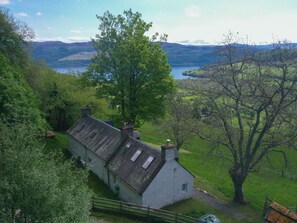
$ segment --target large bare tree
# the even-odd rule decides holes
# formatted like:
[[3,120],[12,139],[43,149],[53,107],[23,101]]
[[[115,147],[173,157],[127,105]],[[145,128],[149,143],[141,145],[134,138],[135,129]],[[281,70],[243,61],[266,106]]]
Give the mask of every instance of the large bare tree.
[[186,140],[190,138],[191,136],[192,131],[192,127],[193,113],[190,105],[187,101],[183,99],[181,95],[177,94],[175,95],[171,94],[173,95],[169,95],[167,100],[168,116],[163,124],[163,127],[165,131],[169,138],[173,140],[173,142],[175,145],[177,150],[178,150],[182,147]]
[[201,103],[206,105],[207,114],[195,132],[202,138],[207,139],[219,145],[220,151],[225,150],[230,151],[221,153],[232,163],[229,169],[229,174],[232,180],[234,187],[234,196],[233,200],[238,203],[245,203],[243,188],[244,183],[250,173],[259,170],[259,165],[263,159],[273,152],[277,152],[286,159],[286,149],[289,149],[296,137],[297,130],[296,119],[297,82],[296,58],[296,50],[288,43],[280,42],[273,44],[273,49],[259,52],[256,48],[246,44],[238,44],[239,40],[236,35],[230,34],[226,37],[222,45],[218,46],[217,51],[220,60],[217,64],[209,66],[206,70],[208,77],[208,84],[201,86],[199,90]]

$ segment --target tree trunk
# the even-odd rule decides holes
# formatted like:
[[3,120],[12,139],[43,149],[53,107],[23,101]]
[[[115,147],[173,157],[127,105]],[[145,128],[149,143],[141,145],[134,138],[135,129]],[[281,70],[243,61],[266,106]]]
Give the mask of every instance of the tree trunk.
[[232,180],[234,188],[234,196],[233,201],[240,204],[245,204],[246,202],[244,198],[243,188],[243,184],[247,176],[247,174],[243,174],[239,172],[239,171],[232,168],[232,169],[229,170],[229,174]]

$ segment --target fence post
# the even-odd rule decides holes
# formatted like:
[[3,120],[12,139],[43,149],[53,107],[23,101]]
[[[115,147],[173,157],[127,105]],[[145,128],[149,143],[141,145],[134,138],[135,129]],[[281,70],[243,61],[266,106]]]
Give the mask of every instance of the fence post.
[[150,206],[148,206],[147,209],[147,216],[148,222],[151,222],[150,215]]

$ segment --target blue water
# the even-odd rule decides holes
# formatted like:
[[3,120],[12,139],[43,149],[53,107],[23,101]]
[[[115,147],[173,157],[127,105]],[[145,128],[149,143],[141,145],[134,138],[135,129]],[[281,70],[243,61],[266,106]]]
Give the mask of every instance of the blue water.
[[[186,79],[191,77],[181,75],[183,72],[189,70],[195,69],[198,67],[172,67],[171,75],[177,80],[180,79]],[[86,71],[86,67],[75,67],[71,68],[54,68],[57,72],[64,73],[77,74],[77,73]]]

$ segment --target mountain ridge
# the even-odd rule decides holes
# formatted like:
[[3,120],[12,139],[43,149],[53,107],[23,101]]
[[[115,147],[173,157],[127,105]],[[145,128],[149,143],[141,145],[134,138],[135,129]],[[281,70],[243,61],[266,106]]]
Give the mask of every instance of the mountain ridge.
[[[44,42],[30,42],[29,45],[28,50],[33,59],[39,61],[43,61],[51,67],[55,68],[60,67],[74,67],[87,66],[91,61],[91,57],[94,55],[95,51],[91,41],[87,42],[81,42],[67,43],[59,41],[46,41]],[[215,45],[185,45],[177,43],[162,42],[160,43],[163,50],[168,56],[168,63],[173,67],[201,66],[216,62]],[[259,50],[271,49],[273,45],[259,45],[255,47]]]

